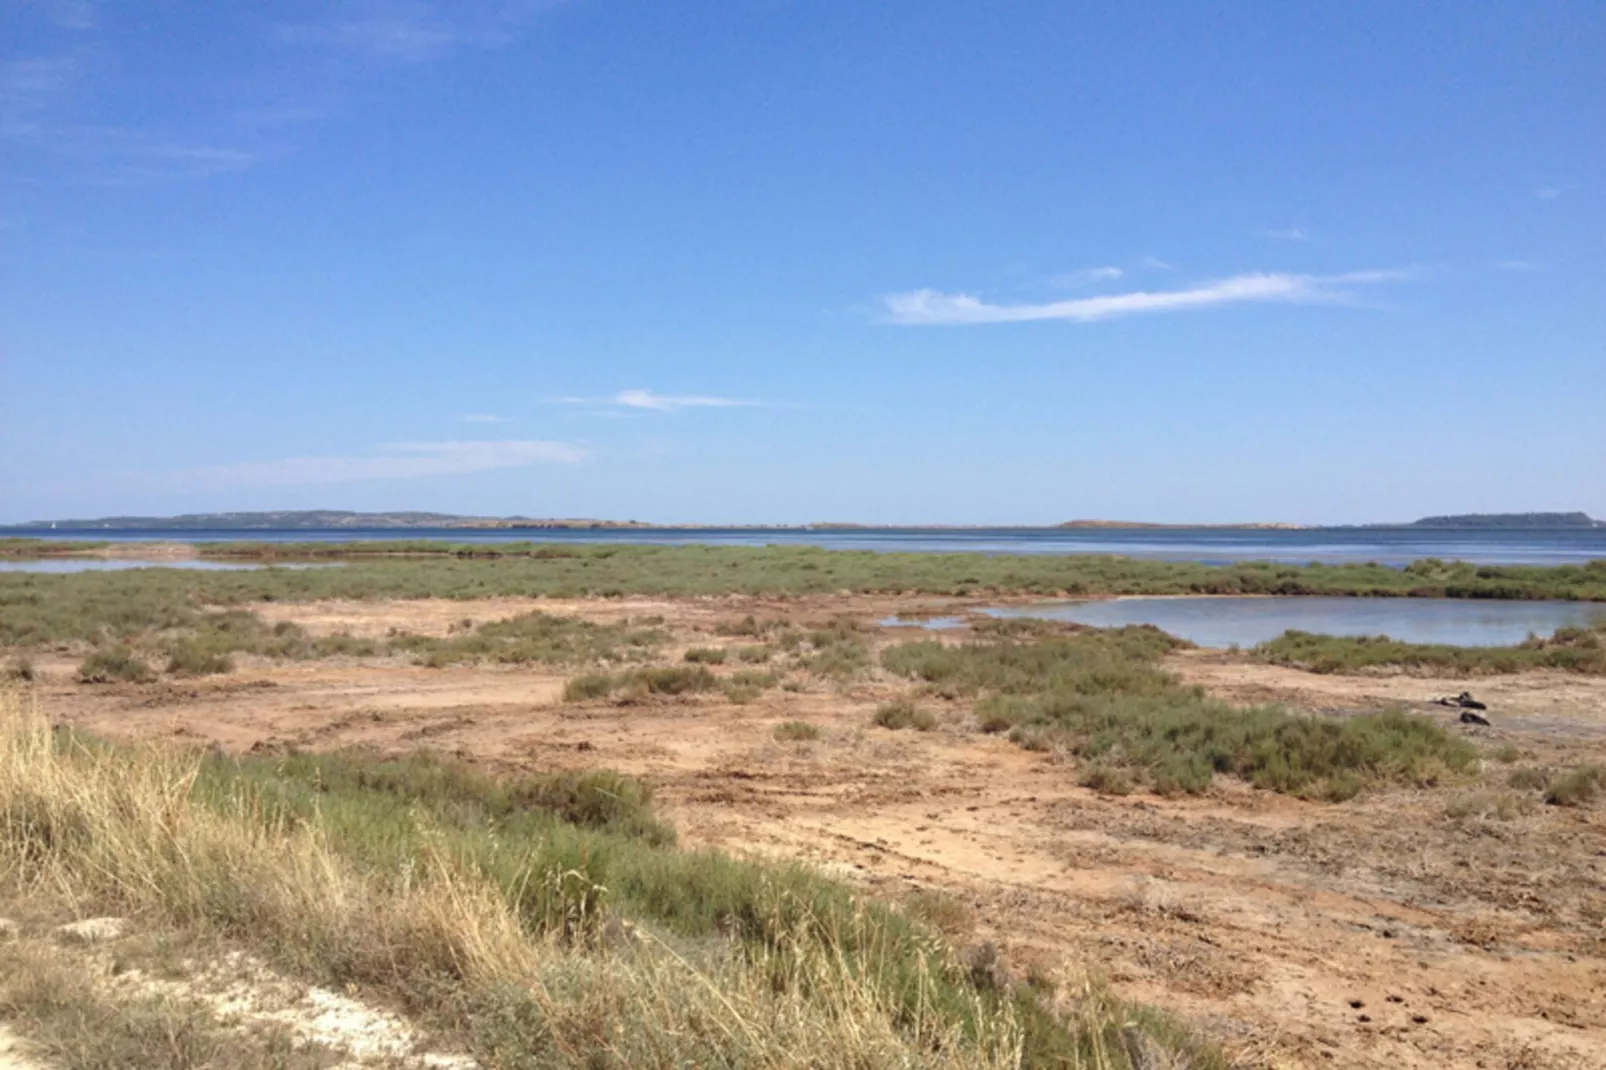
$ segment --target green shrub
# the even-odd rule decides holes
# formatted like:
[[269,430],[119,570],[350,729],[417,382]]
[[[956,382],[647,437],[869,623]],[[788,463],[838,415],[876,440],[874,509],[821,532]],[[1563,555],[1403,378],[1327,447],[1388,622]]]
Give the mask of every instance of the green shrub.
[[77,678],[81,683],[100,684],[119,682],[146,682],[154,679],[154,674],[148,664],[127,647],[120,646],[93,652],[84,659],[77,672]]
[[576,702],[605,697],[611,693],[615,685],[615,678],[607,674],[591,673],[572,678],[566,682],[563,694],[564,701]]
[[684,660],[689,663],[706,664],[723,664],[727,659],[727,651],[721,648],[698,647],[687,650],[684,655]]
[[931,712],[920,707],[908,699],[898,699],[878,707],[872,720],[875,725],[893,730],[912,728],[918,731],[929,731],[936,727],[936,719]]
[[196,676],[230,673],[233,669],[233,662],[229,655],[220,653],[194,641],[183,641],[173,645],[165,671],[171,675]]
[[1606,788],[1606,764],[1591,764],[1575,768],[1552,779],[1545,791],[1544,802],[1551,805],[1566,806],[1580,806],[1592,801]]
[[821,734],[820,730],[817,726],[801,721],[790,721],[781,724],[776,727],[773,734],[776,740],[784,742],[804,742],[818,740]]

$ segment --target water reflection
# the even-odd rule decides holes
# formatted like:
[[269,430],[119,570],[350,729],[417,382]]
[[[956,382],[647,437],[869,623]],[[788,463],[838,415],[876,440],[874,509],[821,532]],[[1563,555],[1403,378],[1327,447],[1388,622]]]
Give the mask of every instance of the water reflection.
[[1556,601],[1502,601],[1453,599],[1312,597],[1137,597],[987,610],[991,615],[1069,621],[1099,627],[1151,624],[1171,634],[1207,647],[1250,646],[1275,638],[1290,629],[1337,636],[1388,636],[1405,642],[1481,646],[1512,645],[1532,634],[1548,636],[1560,627],[1606,622],[1606,604]]

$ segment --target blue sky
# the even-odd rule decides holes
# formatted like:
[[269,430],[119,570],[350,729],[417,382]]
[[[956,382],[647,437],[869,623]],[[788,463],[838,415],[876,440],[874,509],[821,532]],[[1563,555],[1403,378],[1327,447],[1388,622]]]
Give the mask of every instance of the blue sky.
[[1054,523],[1065,519],[1375,521],[1446,511],[1606,510],[1606,4],[1587,2],[1404,4],[945,2],[331,2],[224,4],[0,0],[0,521],[101,514],[324,507],[714,522]]

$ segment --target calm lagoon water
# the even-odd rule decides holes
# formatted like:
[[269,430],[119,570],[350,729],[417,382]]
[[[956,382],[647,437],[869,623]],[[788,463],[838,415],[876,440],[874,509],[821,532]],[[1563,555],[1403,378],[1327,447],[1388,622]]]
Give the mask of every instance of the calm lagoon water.
[[1290,629],[1337,636],[1388,636],[1401,641],[1474,646],[1511,645],[1533,634],[1548,636],[1562,626],[1577,626],[1606,621],[1606,604],[1557,601],[1503,601],[1452,599],[1315,597],[1135,597],[1093,601],[1057,603],[987,611],[998,617],[1024,617],[1068,621],[1099,627],[1151,624],[1171,634],[1206,647],[1251,646],[1275,638]]
[[1339,528],[1292,530],[1210,529],[1084,529],[1002,528],[985,529],[815,528],[755,529],[535,529],[513,530],[447,529],[210,530],[0,529],[0,535],[124,542],[155,541],[188,543],[242,541],[285,542],[339,542],[363,540],[430,540],[460,543],[554,542],[637,544],[802,545],[845,550],[1006,554],[1106,554],[1150,559],[1218,563],[1253,560],[1304,563],[1376,562],[1399,566],[1427,556],[1485,564],[1566,564],[1606,558],[1606,529],[1439,530],[1410,528]]

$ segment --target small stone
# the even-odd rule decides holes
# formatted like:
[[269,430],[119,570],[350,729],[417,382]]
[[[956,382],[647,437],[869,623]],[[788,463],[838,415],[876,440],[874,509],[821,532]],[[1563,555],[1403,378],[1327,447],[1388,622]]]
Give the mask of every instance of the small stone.
[[95,944],[117,940],[125,934],[128,928],[128,919],[117,917],[96,917],[58,926],[54,931],[57,940],[64,943]]
[[1419,1025],[1426,1024],[1429,1020],[1427,1016],[1422,1014],[1417,1014],[1412,1016],[1412,1022]]
[[1348,1001],[1351,1008],[1356,1009],[1361,1009],[1364,1005],[1364,1001],[1360,999],[1352,999]]

